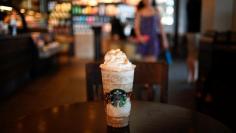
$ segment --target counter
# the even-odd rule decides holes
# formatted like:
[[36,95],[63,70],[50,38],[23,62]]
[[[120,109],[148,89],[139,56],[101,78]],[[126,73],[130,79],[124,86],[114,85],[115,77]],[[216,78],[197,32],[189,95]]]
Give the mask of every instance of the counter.
[[4,98],[10,95],[17,90],[21,88],[22,85],[29,83],[29,81],[33,79],[38,78],[49,70],[55,70],[58,64],[57,60],[58,56],[57,56],[61,49],[60,45],[56,42],[52,42],[50,45],[46,45],[42,48],[39,48],[37,44],[33,41],[32,37],[32,33],[26,33],[24,34],[20,34],[16,36],[11,36],[9,35],[0,37],[0,93],[0,99]]
[[1,36],[0,39],[0,74],[0,98],[4,97],[12,93],[17,87],[18,86],[25,83],[30,77],[30,72],[33,62],[34,53],[35,49],[33,45],[32,46],[32,41],[30,35],[31,34],[21,34],[23,35],[11,36]]

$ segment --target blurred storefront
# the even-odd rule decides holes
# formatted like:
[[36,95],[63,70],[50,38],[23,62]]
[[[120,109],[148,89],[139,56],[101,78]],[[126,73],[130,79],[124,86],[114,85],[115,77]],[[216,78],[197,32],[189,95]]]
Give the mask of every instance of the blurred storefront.
[[0,81],[0,98],[2,98],[9,95],[17,89],[22,85],[34,78],[37,78],[40,74],[44,73],[50,69],[55,69],[57,62],[57,54],[61,51],[61,47],[55,39],[53,34],[47,32],[47,13],[41,11],[39,1],[35,1],[1,1],[0,6],[0,39],[1,43],[0,48],[0,74],[1,72]]
[[[62,1],[52,1],[52,0],[48,2],[48,10],[49,14],[48,21],[48,29],[54,33],[58,35],[72,35],[74,38],[74,42],[73,51],[75,56],[80,58],[93,59],[98,59],[100,55],[101,55],[109,49],[111,41],[111,31],[112,27],[111,20],[116,17],[121,23],[123,27],[123,32],[126,38],[126,39],[131,35],[131,31],[133,27],[134,23],[134,19],[136,10],[136,6],[139,0],[80,0],[74,0],[70,1],[66,0]],[[162,22],[165,26],[165,30],[171,35],[173,34],[174,24],[174,0],[157,0],[158,6],[161,12],[162,18]]]
[[[32,78],[37,77],[42,73],[50,69],[54,69],[57,63],[58,55],[66,54],[69,58],[74,57],[82,59],[99,60],[106,51],[116,45],[117,43],[119,48],[124,46],[128,56],[132,57],[135,52],[135,46],[132,42],[128,42],[131,35],[134,23],[134,19],[136,10],[136,6],[139,0],[18,0],[4,0],[0,2],[0,38],[1,42],[0,49],[0,61],[2,64],[0,67],[0,73],[6,73],[1,75],[0,86],[2,88],[0,98],[12,92],[20,85],[28,81]],[[165,28],[169,35],[174,35],[174,0],[156,0],[162,16],[161,22],[164,24]],[[118,20],[122,26],[121,30],[124,36],[116,40],[112,40],[112,21],[115,17]],[[8,78],[4,76],[8,74]]]

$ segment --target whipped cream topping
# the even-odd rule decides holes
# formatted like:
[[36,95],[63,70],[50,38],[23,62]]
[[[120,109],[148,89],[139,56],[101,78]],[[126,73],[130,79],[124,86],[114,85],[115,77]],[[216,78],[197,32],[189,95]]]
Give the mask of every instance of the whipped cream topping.
[[108,116],[117,117],[128,117],[130,113],[131,107],[131,103],[129,98],[127,98],[126,104],[122,107],[117,106],[117,107],[112,106],[114,105],[108,104],[106,106],[106,111]]
[[125,53],[120,50],[121,49],[117,49],[115,50],[111,50],[106,53],[104,60],[105,60],[103,64],[100,65],[101,68],[110,70],[119,71],[124,70],[128,70],[135,67],[136,66],[132,64],[128,59]]

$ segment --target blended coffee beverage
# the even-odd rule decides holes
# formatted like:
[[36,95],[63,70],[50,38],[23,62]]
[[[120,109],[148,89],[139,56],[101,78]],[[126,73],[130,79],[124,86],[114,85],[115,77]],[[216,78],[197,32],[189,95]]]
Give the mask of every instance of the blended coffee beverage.
[[132,92],[133,84],[134,73],[135,65],[132,64],[127,58],[125,54],[119,49],[115,50],[110,50],[110,51],[106,53],[104,63],[100,65],[102,75],[103,89],[106,105],[105,103],[105,108],[107,120],[107,124],[110,126],[115,127],[123,127],[127,126],[129,122],[129,118],[131,107],[130,97]]

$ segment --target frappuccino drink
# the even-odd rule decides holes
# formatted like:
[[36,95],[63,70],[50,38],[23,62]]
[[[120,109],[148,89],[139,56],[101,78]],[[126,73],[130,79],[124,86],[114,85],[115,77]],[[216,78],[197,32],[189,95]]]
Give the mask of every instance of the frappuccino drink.
[[105,100],[105,107],[107,123],[109,126],[116,127],[124,127],[128,125],[131,108],[131,103],[130,98],[132,91],[133,85],[134,73],[135,65],[132,64],[127,58],[125,54],[119,49],[115,50],[110,50],[110,51],[106,53],[104,63],[100,65],[102,75],[103,89]]

